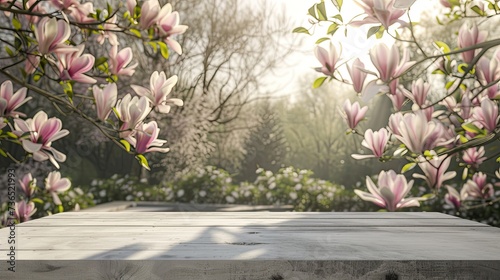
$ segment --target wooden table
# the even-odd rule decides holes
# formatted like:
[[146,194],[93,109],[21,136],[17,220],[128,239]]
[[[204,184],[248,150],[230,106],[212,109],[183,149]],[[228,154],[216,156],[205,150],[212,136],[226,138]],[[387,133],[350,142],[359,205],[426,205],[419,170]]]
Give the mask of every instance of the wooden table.
[[332,279],[500,279],[500,229],[438,213],[362,213],[224,212],[68,212],[20,224],[16,228],[16,273],[7,272],[9,247],[6,242],[11,231],[7,228],[0,229],[1,263],[0,279],[218,279],[265,279],[269,280]]

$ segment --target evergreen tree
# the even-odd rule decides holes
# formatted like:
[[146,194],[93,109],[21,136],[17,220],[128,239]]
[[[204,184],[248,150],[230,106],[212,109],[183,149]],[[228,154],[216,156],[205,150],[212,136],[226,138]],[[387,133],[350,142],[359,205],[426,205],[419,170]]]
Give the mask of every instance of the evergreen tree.
[[282,163],[286,156],[287,148],[286,140],[278,114],[274,112],[272,106],[268,103],[264,103],[259,110],[257,124],[251,131],[249,137],[244,145],[245,153],[238,178],[242,181],[254,181],[256,178],[256,173],[257,167],[276,172],[282,167]]

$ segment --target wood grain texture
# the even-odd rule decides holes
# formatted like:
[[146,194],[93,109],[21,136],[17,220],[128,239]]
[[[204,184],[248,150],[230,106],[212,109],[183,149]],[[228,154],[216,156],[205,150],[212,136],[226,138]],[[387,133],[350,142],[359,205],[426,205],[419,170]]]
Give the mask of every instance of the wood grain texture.
[[284,212],[173,212],[169,213],[151,212],[68,212],[20,224],[16,228],[16,274],[6,271],[8,229],[0,229],[0,259],[3,264],[0,279],[243,279],[385,279],[391,273],[398,275],[398,279],[500,279],[500,229],[438,213],[306,213]]

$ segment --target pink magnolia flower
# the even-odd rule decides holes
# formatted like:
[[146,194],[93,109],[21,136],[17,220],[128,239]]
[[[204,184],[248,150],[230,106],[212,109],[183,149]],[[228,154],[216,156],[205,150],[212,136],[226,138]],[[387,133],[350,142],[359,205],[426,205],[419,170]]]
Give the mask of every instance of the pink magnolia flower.
[[51,0],[52,5],[56,8],[70,15],[74,18],[76,22],[83,23],[93,22],[95,20],[87,16],[95,12],[93,6],[93,2],[88,2],[81,4],[79,0]]
[[364,139],[361,144],[372,151],[373,155],[352,155],[353,158],[358,159],[362,159],[372,157],[382,158],[386,146],[389,139],[389,132],[386,128],[382,128],[378,131],[373,132],[371,129],[366,130],[364,135]]
[[66,10],[70,7],[74,5],[78,5],[81,3],[77,0],[50,0],[51,4],[56,8],[60,10]]
[[95,85],[93,87],[93,95],[95,100],[98,119],[104,122],[108,117],[112,109],[115,105],[117,101],[117,87],[115,83],[110,83],[102,89]]
[[481,172],[478,172],[473,175],[472,179],[469,179],[464,185],[461,191],[461,194],[464,199],[487,199],[492,197],[494,193],[494,189],[492,184],[487,182],[487,175]]
[[367,74],[366,72],[362,71],[365,67],[364,63],[358,58],[353,62],[353,63],[351,67],[348,66],[347,68],[352,81],[355,92],[360,93],[362,92],[364,82],[366,78]]
[[426,101],[423,106],[425,108],[419,109],[418,107],[412,106],[414,111],[418,111],[419,110],[423,111],[428,121],[432,121],[434,113],[435,112],[431,102],[430,101]]
[[392,169],[388,171],[381,171],[378,177],[378,188],[371,179],[367,175],[366,182],[369,193],[358,190],[354,190],[357,195],[362,199],[366,201],[370,201],[381,207],[385,208],[389,211],[394,211],[397,209],[407,207],[420,206],[419,199],[417,198],[404,198],[412,188],[414,182],[412,180],[408,182],[404,176],[400,174],[396,174]]
[[447,185],[446,187],[448,191],[449,192],[445,195],[444,199],[446,203],[452,206],[456,209],[459,209],[461,205],[461,197],[457,190],[452,187]]
[[401,134],[399,130],[400,122],[403,121],[403,115],[401,112],[397,112],[395,113],[390,115],[388,125],[390,132],[395,135],[401,136]]
[[340,52],[337,52],[336,48],[335,47],[331,42],[330,45],[329,51],[325,49],[320,46],[316,46],[315,50],[314,51],[316,57],[319,61],[323,67],[317,68],[316,67],[316,71],[321,72],[326,75],[329,76],[333,76],[334,73],[336,69],[336,64],[338,63],[340,56]]
[[65,53],[72,52],[75,50],[73,48],[65,44],[65,41],[69,39],[70,35],[70,26],[66,21],[55,18],[43,17],[37,25],[34,31],[35,36],[38,43],[38,49],[41,54],[44,55],[52,53]]
[[153,25],[156,23],[158,16],[160,12],[160,5],[158,1],[159,0],[146,0],[142,5],[141,10],[141,14],[140,18],[139,25],[142,29],[148,29]]
[[348,126],[351,130],[355,129],[355,128],[361,120],[363,120],[368,109],[367,105],[361,108],[359,102],[354,102],[351,106],[351,104],[350,100],[346,100],[343,105],[343,109],[340,113],[342,117],[346,122]]
[[[463,48],[471,47],[485,41],[488,33],[487,31],[479,31],[477,25],[473,23],[470,28],[466,22],[459,28],[458,39],[458,47],[462,49]],[[470,63],[473,59],[479,50],[469,50],[462,53],[462,57],[465,63]]]
[[37,178],[33,179],[31,173],[28,173],[24,175],[20,181],[19,179],[19,184],[21,189],[26,196],[26,197],[30,198],[33,194],[35,190],[36,184],[36,179]]
[[18,118],[19,116],[26,117],[25,113],[14,111],[32,98],[33,97],[26,97],[27,89],[23,87],[14,93],[12,83],[9,79],[1,84],[0,89],[0,117],[11,117]]
[[[414,113],[406,113],[401,119],[396,128],[393,123],[391,130],[396,131],[395,136],[399,140],[411,151],[415,153],[419,153],[424,151],[433,149],[433,148],[447,144],[450,139],[445,139],[444,136],[446,131],[442,124],[436,120],[428,121],[424,111],[421,110]],[[451,139],[452,142],[455,139]]]
[[439,102],[439,105],[445,106],[448,111],[456,112],[459,111],[459,107],[457,103],[457,101],[454,96],[447,96],[443,101]]
[[387,93],[387,95],[390,99],[393,105],[393,107],[395,111],[399,111],[402,109],[403,105],[406,100],[407,99],[405,94],[403,92],[407,90],[402,87],[399,87],[395,89],[394,93]]
[[130,94],[128,94],[118,101],[116,105],[116,109],[119,115],[117,116],[120,120],[122,124],[120,127],[120,132],[119,134],[120,138],[123,138],[130,142],[131,142],[130,138],[134,135],[136,127],[146,118],[150,111],[149,102],[145,96],[141,96],[139,99],[136,95],[132,98]]
[[165,37],[165,41],[178,55],[182,54],[182,49],[179,43],[171,38],[173,36],[179,34],[183,34],[189,27],[185,25],[179,25],[179,16],[178,11],[172,12],[172,7],[170,3],[163,6],[158,16],[158,20],[157,24],[159,28],[160,34]]
[[[45,8],[41,5],[40,1],[34,0],[29,0],[25,2],[25,6],[26,10],[29,10],[34,13],[42,14],[46,13],[46,12]],[[38,23],[41,17],[37,16],[34,16],[27,14],[23,16],[30,24],[37,23]],[[32,6],[35,5],[37,6]]]
[[183,100],[175,98],[167,99],[167,97],[170,93],[177,82],[178,79],[176,75],[173,76],[166,80],[166,75],[163,71],[159,73],[156,71],[150,76],[150,88],[148,89],[141,86],[135,85],[130,85],[133,89],[139,96],[143,96],[149,99],[153,105],[156,111],[162,113],[169,113],[171,106],[169,105],[173,104],[177,106],[183,106]]
[[28,54],[26,57],[26,62],[25,67],[24,69],[27,74],[33,74],[36,70],[39,65],[40,61],[40,56],[36,55]]
[[105,30],[102,30],[97,38],[97,42],[102,45],[105,41],[107,38],[109,42],[112,46],[114,46],[119,45],[118,38],[115,32],[112,31],[118,31],[121,29],[117,27],[116,21],[117,23],[117,18],[116,13],[114,16],[110,18],[104,23],[103,28]]
[[149,152],[160,152],[165,153],[169,151],[169,148],[159,148],[168,141],[157,139],[160,130],[157,125],[156,121],[153,121],[147,124],[143,123],[137,130],[134,138],[132,138],[131,144],[135,147],[137,154],[143,154]]
[[445,155],[437,156],[435,152],[431,151],[433,158],[429,160],[424,158],[425,157],[420,156],[418,165],[424,173],[424,175],[420,174],[413,174],[413,178],[420,178],[425,180],[430,188],[438,189],[442,186],[443,182],[452,179],[457,175],[455,171],[446,172],[449,166],[451,158]]
[[[459,115],[465,120],[467,120],[473,116],[473,107],[472,102],[469,96],[470,96],[470,92],[465,92],[462,97],[460,105],[458,106],[459,108]],[[455,98],[453,97],[452,97],[453,99]]]
[[[485,57],[481,57],[476,65],[476,74],[480,82],[485,86],[496,81],[500,78],[500,72],[498,66],[498,60],[495,56],[491,61]],[[495,99],[500,96],[499,88],[497,83],[492,85],[487,88],[487,94],[489,99]]]
[[90,14],[95,13],[94,7],[92,2],[85,2],[87,3],[72,6],[69,8],[69,12],[71,16],[75,19],[76,22],[82,23],[86,23],[95,22],[95,20],[91,17],[89,17]]
[[393,3],[394,8],[401,9],[407,9],[411,7],[416,0],[394,0],[394,5]]
[[488,158],[484,157],[485,153],[484,146],[482,146],[478,148],[477,147],[473,147],[465,150],[462,158],[465,163],[472,166],[476,168],[481,164]]
[[377,43],[370,51],[370,57],[373,64],[377,69],[379,73],[379,78],[384,82],[388,82],[392,79],[398,77],[411,67],[411,66],[417,62],[414,61],[409,61],[409,55],[405,48],[401,59],[398,48],[395,44],[390,49],[383,43]]
[[19,202],[16,202],[15,207],[15,217],[20,220],[18,221],[20,222],[24,222],[30,220],[30,218],[37,210],[35,206],[34,202],[25,203],[27,202],[23,200]]
[[439,0],[441,5],[445,7],[446,8],[450,8],[452,7],[449,0]]
[[59,60],[58,67],[60,74],[60,79],[64,81],[65,80],[72,80],[77,82],[84,83],[93,84],[97,82],[95,79],[88,76],[84,74],[92,69],[95,59],[93,55],[89,54],[83,54],[84,49],[85,45],[83,44],[74,48],[74,52],[58,55]]
[[131,48],[127,47],[117,52],[117,46],[115,45],[111,47],[109,55],[109,69],[112,74],[117,75],[124,75],[131,76],[135,73],[135,69],[138,65],[138,63],[133,64],[129,65],[133,57],[133,53]]
[[127,0],[126,5],[131,17],[135,16],[134,15],[135,8],[137,5],[137,1],[135,0]]
[[422,107],[425,104],[427,96],[430,90],[430,84],[426,83],[421,79],[416,80],[418,81],[413,81],[412,85],[412,89],[411,94],[408,90],[404,92],[405,96],[412,100],[414,104],[418,105],[418,107]]
[[61,174],[57,171],[52,171],[54,172],[50,172],[45,180],[45,186],[47,191],[52,195],[54,203],[57,205],[61,205],[62,203],[59,197],[58,198],[58,193],[61,193],[66,191],[71,187],[71,183],[69,179],[67,178],[61,178]]
[[473,113],[473,117],[489,132],[494,132],[500,120],[499,111],[499,107],[497,103],[487,98],[486,98],[481,101],[481,107],[475,107]]
[[53,142],[69,134],[69,130],[63,129],[61,131],[62,125],[61,121],[55,117],[48,119],[46,112],[40,111],[31,119],[24,120],[20,119],[14,119],[14,124],[15,130],[12,132],[19,136],[26,134],[30,137],[21,140],[24,150],[33,154],[33,160],[40,161],[50,160],[53,165],[59,168],[58,162],[63,162],[67,159],[65,155],[51,146]]
[[405,14],[405,9],[398,9],[394,7],[394,0],[363,0],[355,2],[362,7],[364,11],[367,16],[363,20],[359,21],[355,21],[350,24],[356,26],[360,26],[366,24],[376,24],[380,23],[387,29],[392,25],[397,22],[403,25],[407,24],[403,21],[399,20],[400,17]]

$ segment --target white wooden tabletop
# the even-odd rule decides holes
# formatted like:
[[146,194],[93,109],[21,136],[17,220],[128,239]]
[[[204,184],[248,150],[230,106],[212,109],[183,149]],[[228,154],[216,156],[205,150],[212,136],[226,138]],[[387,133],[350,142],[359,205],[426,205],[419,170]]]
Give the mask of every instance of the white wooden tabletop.
[[[500,229],[438,213],[313,213],[279,212],[66,212],[16,225],[16,259],[18,272],[12,273],[2,267],[0,279],[12,279],[40,272],[36,279],[49,279],[70,273],[83,273],[82,279],[106,279],[345,279],[369,279],[373,276],[382,277],[388,273],[397,273],[401,276],[423,275],[421,279],[427,279],[426,273],[438,273],[452,269],[461,271],[460,275],[467,276],[469,272],[487,279],[496,274],[500,280]],[[0,261],[7,262],[9,228],[0,229]],[[338,274],[320,274],[318,266],[331,269]],[[132,275],[145,278],[115,278]],[[107,275],[110,270],[119,274]]]

